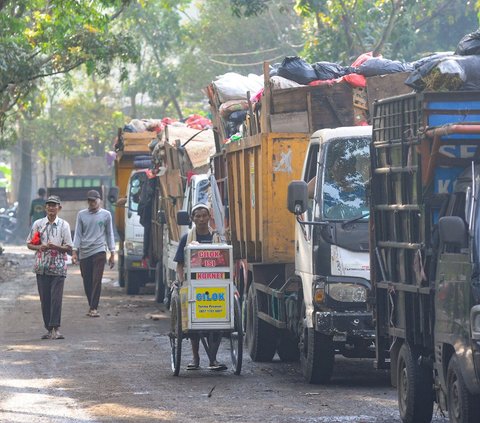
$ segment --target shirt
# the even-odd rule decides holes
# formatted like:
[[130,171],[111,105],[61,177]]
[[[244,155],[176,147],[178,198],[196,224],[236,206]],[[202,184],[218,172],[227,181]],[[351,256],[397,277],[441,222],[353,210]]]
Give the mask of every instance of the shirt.
[[79,250],[79,259],[81,260],[100,252],[105,252],[107,247],[111,252],[115,252],[115,245],[111,213],[107,210],[101,208],[95,212],[91,212],[87,209],[81,210],[77,215],[75,231],[73,244],[74,248]]
[[32,200],[31,204],[30,213],[31,221],[33,222],[44,217],[46,217],[45,204],[45,200],[42,198],[37,198]]
[[[72,246],[70,227],[67,221],[57,217],[53,223],[49,222],[47,217],[44,218],[36,220],[33,224],[28,236],[26,242],[30,243],[34,234],[38,231],[40,234],[41,243],[44,244],[50,242],[60,246]],[[66,276],[67,272],[67,267],[66,262],[67,258],[67,254],[57,250],[49,249],[43,252],[39,250],[35,252],[35,260],[33,272],[38,274]]]

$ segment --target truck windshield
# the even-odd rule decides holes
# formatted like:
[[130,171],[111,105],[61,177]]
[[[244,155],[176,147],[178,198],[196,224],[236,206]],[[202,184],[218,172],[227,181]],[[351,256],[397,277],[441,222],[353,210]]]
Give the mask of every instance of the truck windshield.
[[194,204],[200,203],[207,204],[208,204],[209,200],[210,187],[210,183],[208,179],[203,179],[205,180],[200,180],[197,184],[197,196],[196,200]]
[[138,208],[140,199],[140,195],[142,186],[146,179],[145,173],[139,172],[132,175],[131,178],[130,183],[129,202],[128,206],[131,211],[138,211]]
[[369,137],[362,138],[344,138],[332,140],[327,146],[324,169],[323,184],[322,208],[324,219],[341,220],[363,218],[368,219],[369,207],[366,194],[370,171],[369,148]]

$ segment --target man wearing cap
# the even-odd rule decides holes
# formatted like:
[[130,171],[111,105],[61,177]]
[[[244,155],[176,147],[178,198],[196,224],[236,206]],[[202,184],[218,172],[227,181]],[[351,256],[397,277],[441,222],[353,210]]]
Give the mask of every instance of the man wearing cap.
[[[210,217],[210,212],[208,206],[202,203],[193,206],[191,212],[191,216],[194,226],[180,240],[174,260],[177,264],[176,272],[177,280],[180,285],[184,282],[185,277],[184,266],[184,250],[186,246],[191,243],[219,243],[220,239],[218,235],[213,232],[209,225]],[[187,365],[187,370],[196,370],[200,368],[199,344],[201,340],[196,336],[190,336],[192,348],[193,362]],[[216,361],[216,355],[222,338],[218,335],[211,346],[212,359],[208,368],[211,370],[227,370],[226,366]]]
[[73,245],[72,263],[75,264],[79,261],[85,291],[89,306],[89,310],[87,316],[96,317],[100,316],[97,310],[101,292],[101,284],[106,260],[106,252],[108,248],[110,253],[108,261],[110,268],[113,268],[115,261],[115,246],[111,212],[100,207],[101,201],[101,197],[98,191],[94,190],[90,190],[87,194],[88,208],[79,211],[77,217]]
[[67,272],[66,255],[72,251],[72,242],[70,228],[68,222],[58,217],[58,213],[61,209],[60,198],[56,196],[49,196],[45,202],[46,217],[35,220],[26,241],[28,249],[36,251],[33,271],[36,273],[38,290],[40,298],[44,325],[47,331],[41,338],[46,339],[65,339],[59,330],[61,319],[62,302],[64,282]]

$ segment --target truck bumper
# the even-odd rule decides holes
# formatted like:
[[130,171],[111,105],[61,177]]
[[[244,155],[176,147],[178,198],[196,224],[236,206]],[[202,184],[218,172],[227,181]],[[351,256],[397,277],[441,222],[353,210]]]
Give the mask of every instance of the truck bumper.
[[142,256],[138,255],[127,255],[129,256],[124,256],[124,261],[125,269],[131,271],[149,271],[148,266],[147,268],[143,267],[142,258]]
[[375,340],[375,332],[372,320],[372,314],[367,312],[346,312],[324,311],[317,311],[315,314],[315,330],[328,335],[334,335],[343,334],[350,337],[356,337]]
[[473,359],[474,367],[476,375],[476,394],[480,394],[480,341],[473,341],[473,349],[472,347]]

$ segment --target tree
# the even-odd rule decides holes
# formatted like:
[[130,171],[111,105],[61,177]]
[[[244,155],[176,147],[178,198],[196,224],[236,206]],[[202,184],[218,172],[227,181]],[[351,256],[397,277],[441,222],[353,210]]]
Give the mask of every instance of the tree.
[[180,58],[181,63],[180,70],[181,85],[191,98],[199,99],[205,95],[200,91],[219,75],[229,72],[236,72],[246,75],[250,73],[263,74],[262,64],[265,60],[271,63],[279,62],[287,55],[297,55],[303,48],[303,41],[301,31],[302,20],[293,11],[294,1],[275,2],[264,14],[239,18],[232,15],[228,0],[210,0],[204,2],[199,6],[197,16],[193,17],[186,24],[189,37],[187,41],[188,48]]
[[[70,0],[1,0],[0,5],[0,95],[0,127],[4,127],[8,114],[14,111],[16,105],[24,101],[41,80],[49,76],[66,73],[85,64],[88,74],[98,73],[102,75],[108,74],[112,64],[119,57],[122,61],[135,60],[135,51],[131,37],[123,32],[115,33],[110,31],[112,21],[119,16],[124,8],[132,0],[98,0],[93,2]],[[120,71],[121,76],[125,76],[125,69],[121,66]]]
[[[452,49],[464,33],[466,27],[475,30],[478,24],[475,12],[479,10],[479,4],[458,0],[424,1],[420,2],[413,0],[332,0],[327,2],[318,0],[296,0],[295,10],[304,18],[304,27],[306,43],[303,56],[311,61],[324,60],[349,62],[359,54],[369,51],[394,59],[410,60],[415,55],[427,51]],[[266,12],[271,6],[274,0],[231,0],[232,10],[239,16],[247,16]],[[454,39],[451,34],[459,34]]]

